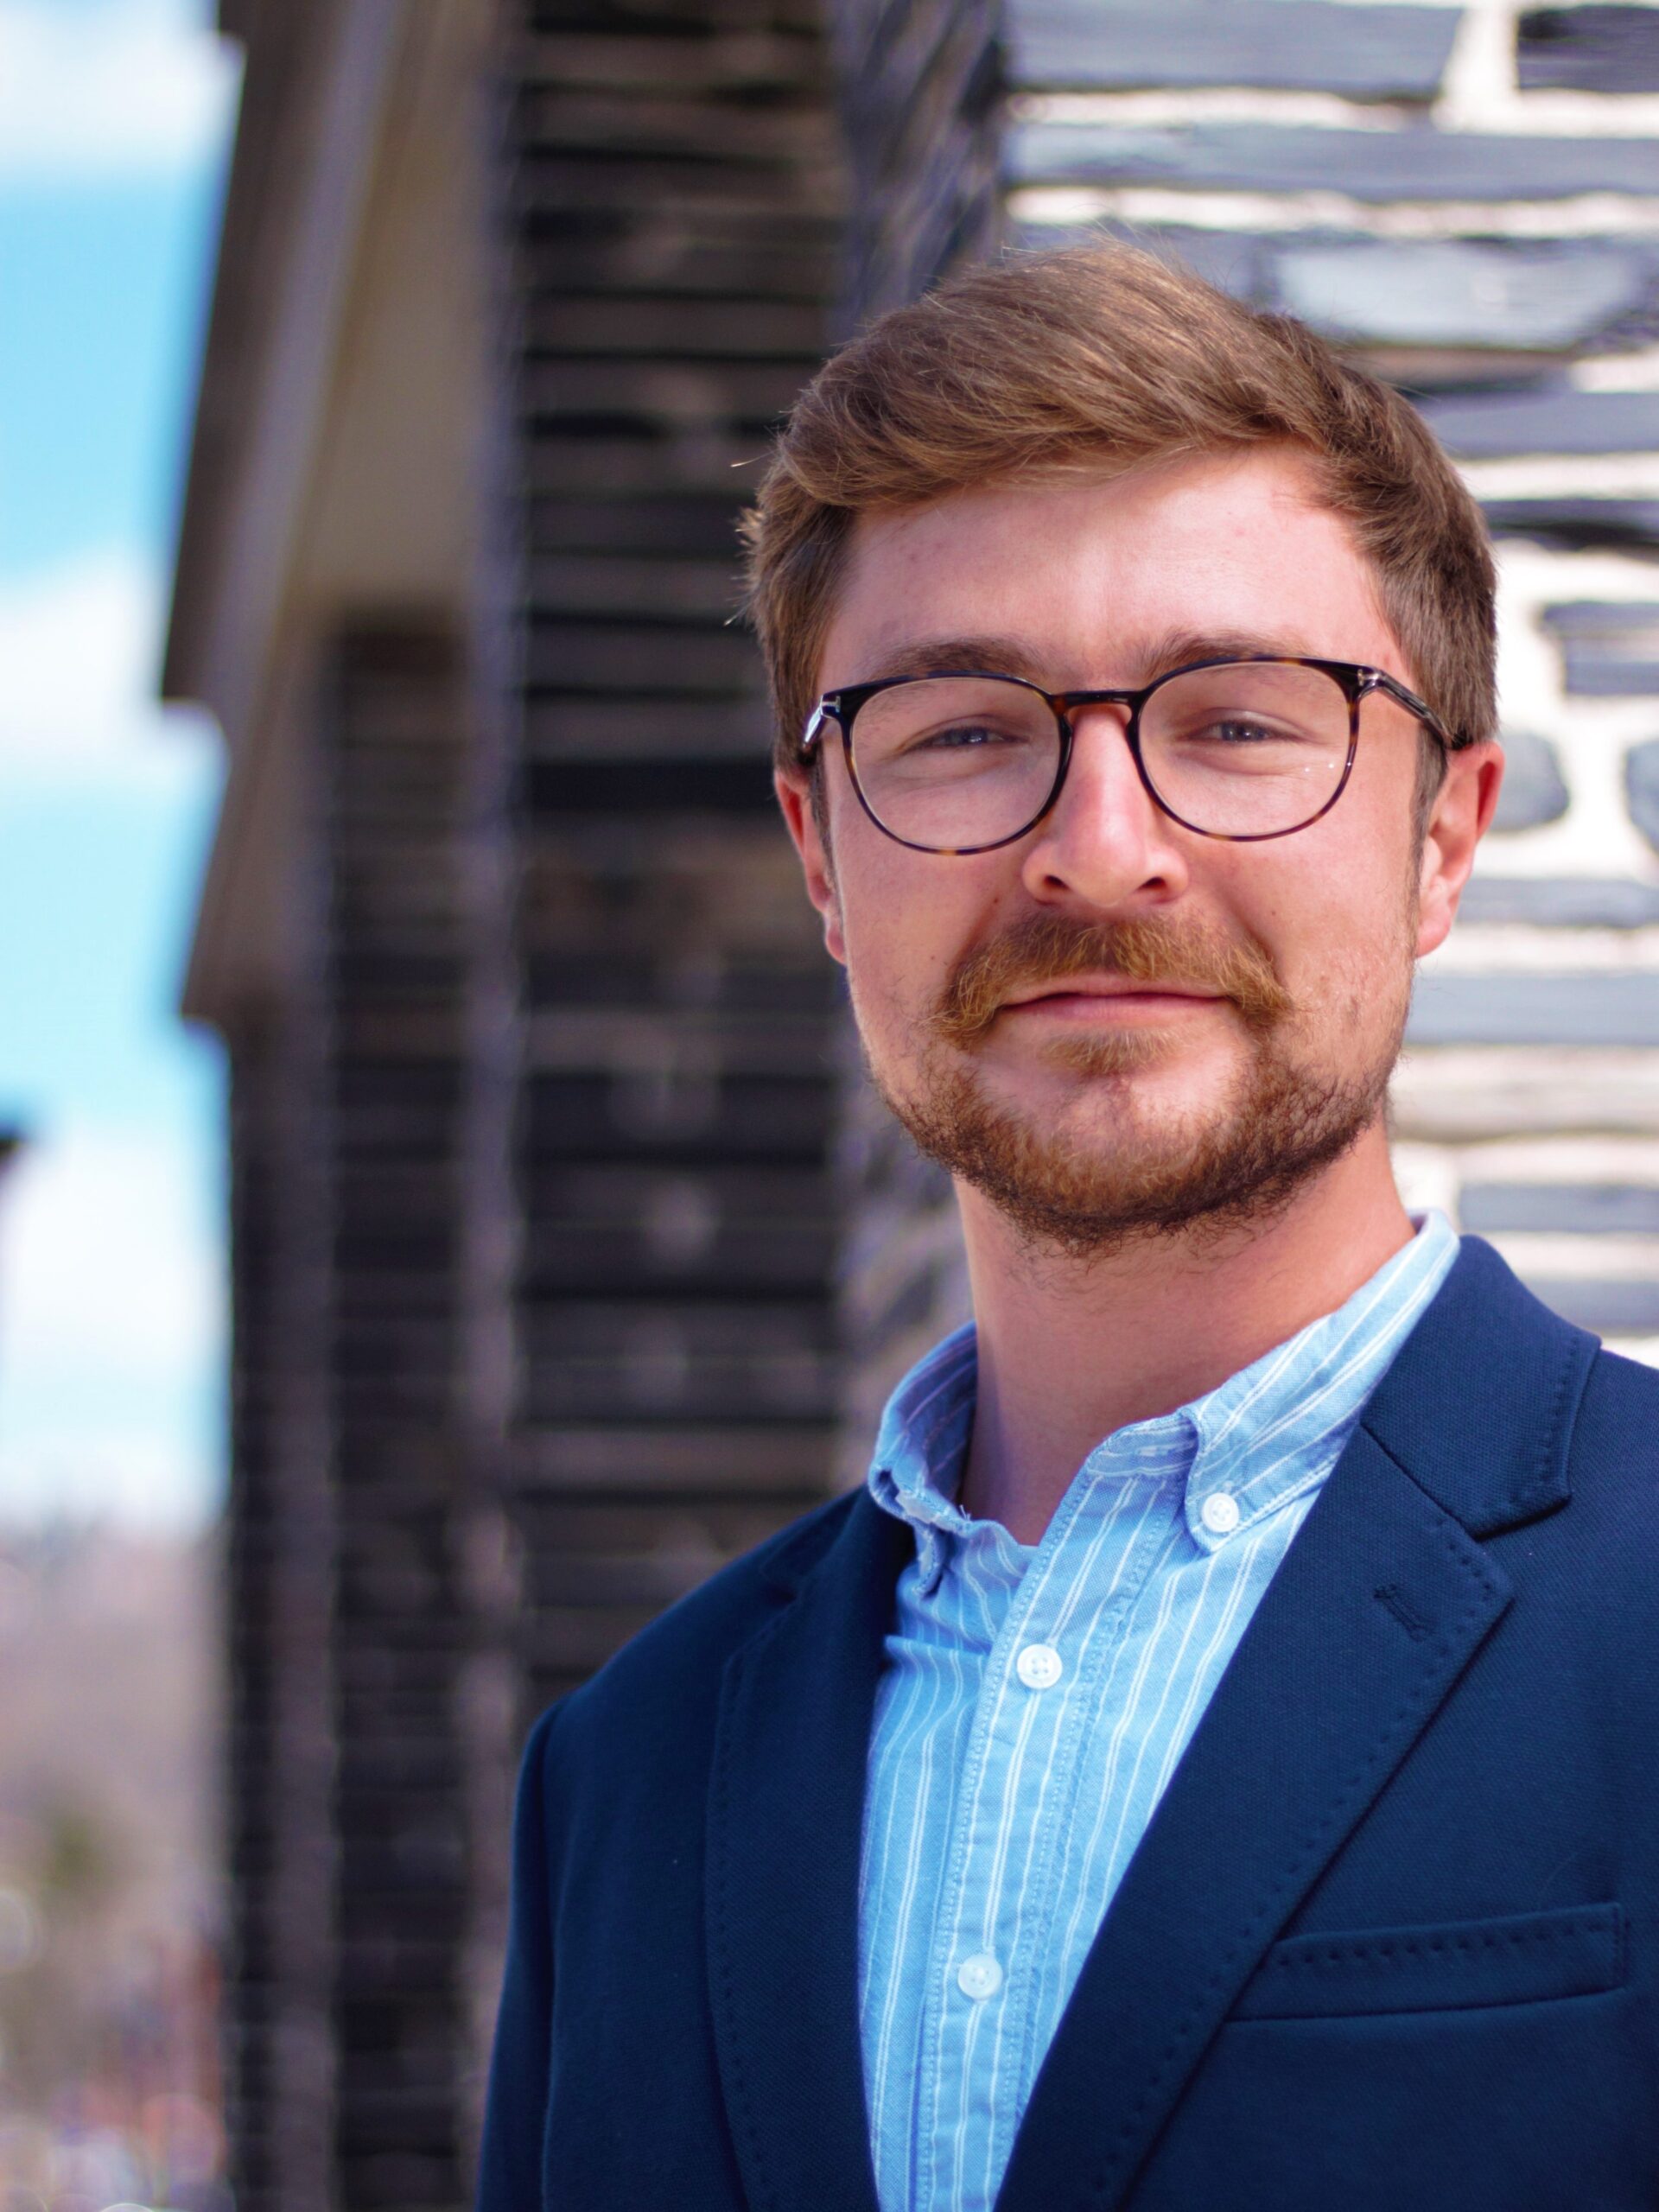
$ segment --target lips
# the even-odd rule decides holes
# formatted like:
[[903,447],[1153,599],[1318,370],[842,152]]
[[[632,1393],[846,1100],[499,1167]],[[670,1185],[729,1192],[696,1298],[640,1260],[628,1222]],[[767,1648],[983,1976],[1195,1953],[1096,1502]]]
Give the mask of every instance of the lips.
[[1065,979],[1046,987],[1009,996],[1003,1002],[1004,1009],[1015,1009],[1045,1004],[1058,999],[1088,999],[1108,1001],[1135,997],[1183,1000],[1196,1002],[1213,1002],[1226,995],[1221,992],[1171,982],[1121,979],[1098,981]]

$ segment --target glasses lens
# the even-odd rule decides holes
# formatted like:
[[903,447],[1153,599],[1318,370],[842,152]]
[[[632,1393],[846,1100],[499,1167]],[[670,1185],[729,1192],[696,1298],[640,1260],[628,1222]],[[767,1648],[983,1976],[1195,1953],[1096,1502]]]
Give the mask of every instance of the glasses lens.
[[1350,709],[1347,696],[1335,680],[1315,668],[1268,662],[1230,664],[1179,673],[1158,688],[1142,709],[1141,733],[1142,760],[1152,786],[1172,812],[1194,828],[1214,834],[1246,836],[1279,834],[1309,822],[1332,801],[1341,784],[1350,748]]
[[1040,814],[1052,788],[1061,757],[1061,734],[1056,716],[1040,695],[1009,679],[940,677],[915,678],[875,694],[862,705],[854,723],[851,750],[859,785],[868,808],[885,829],[909,843],[945,851],[985,847],[1017,836]]

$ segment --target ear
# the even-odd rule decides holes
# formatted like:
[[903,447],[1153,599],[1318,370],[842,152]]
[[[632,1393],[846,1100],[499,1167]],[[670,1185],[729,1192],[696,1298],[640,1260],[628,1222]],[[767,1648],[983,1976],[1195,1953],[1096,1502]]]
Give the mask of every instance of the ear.
[[1420,864],[1417,957],[1433,951],[1446,939],[1455,917],[1461,894],[1471,870],[1478,842],[1492,822],[1505,766],[1499,744],[1491,741],[1452,752],[1429,817]]
[[832,957],[845,966],[847,955],[840,908],[827,843],[821,826],[810,776],[801,771],[779,771],[774,773],[774,787],[779,805],[802,865],[808,895],[823,920],[825,946]]

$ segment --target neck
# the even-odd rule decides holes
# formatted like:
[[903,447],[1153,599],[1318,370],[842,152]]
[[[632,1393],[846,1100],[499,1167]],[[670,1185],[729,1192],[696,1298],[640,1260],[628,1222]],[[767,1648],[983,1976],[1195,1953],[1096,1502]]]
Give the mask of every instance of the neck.
[[958,1186],[977,1335],[977,1404],[961,1496],[970,1513],[1001,1522],[1020,1542],[1038,1542],[1084,1459],[1103,1437],[1127,1424],[1165,1414],[1203,1395],[1343,1302],[1410,1239],[1413,1231],[1393,1180],[1385,1130],[1380,1120],[1338,1161],[1313,1179],[1269,1220],[1224,1234],[1211,1229],[1132,1238],[1118,1249],[1081,1258],[1033,1252],[980,1192]]

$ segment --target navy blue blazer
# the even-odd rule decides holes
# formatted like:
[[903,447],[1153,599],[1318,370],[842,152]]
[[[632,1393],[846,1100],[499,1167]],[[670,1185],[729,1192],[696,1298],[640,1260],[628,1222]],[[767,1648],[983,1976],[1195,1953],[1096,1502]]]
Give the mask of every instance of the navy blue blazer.
[[[1242,1641],[1108,1912],[1035,2085],[997,2207],[1009,2212],[1656,2212],[1659,2174],[1659,1376],[1608,1355],[1531,1299],[1488,1246],[1471,1239],[1380,1387]],[[859,1494],[811,1516],[683,1601],[537,1726],[521,1781],[512,1927],[482,2156],[481,2212],[874,2212],[855,2012],[856,1889],[866,1748],[893,1588],[910,1534]]]

